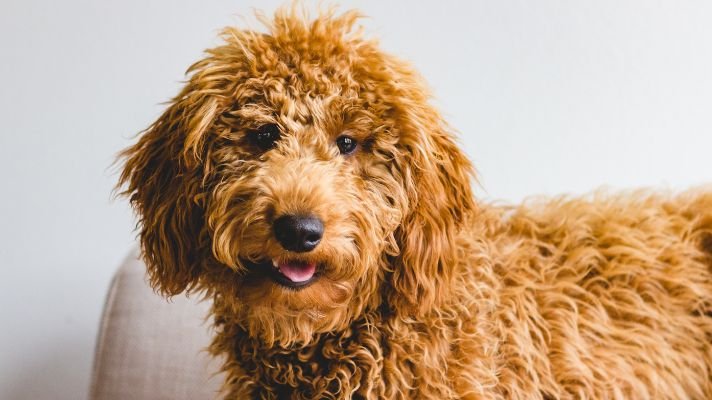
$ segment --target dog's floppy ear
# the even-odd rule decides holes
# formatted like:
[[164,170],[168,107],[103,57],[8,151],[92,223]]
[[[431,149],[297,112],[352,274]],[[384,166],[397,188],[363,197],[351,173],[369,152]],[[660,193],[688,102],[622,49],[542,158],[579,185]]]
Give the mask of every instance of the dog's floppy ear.
[[204,210],[203,182],[206,171],[203,161],[205,136],[217,116],[219,107],[217,98],[211,95],[195,74],[181,92],[171,103],[169,107],[141,136],[136,144],[123,151],[120,156],[125,162],[118,186],[126,189],[121,193],[128,196],[139,217],[139,234],[143,256],[152,286],[163,295],[171,296],[196,286],[210,247],[203,220]]
[[429,104],[429,95],[415,72],[401,68],[398,72],[398,97],[395,108],[398,114],[399,154],[396,160],[408,202],[402,223],[395,235],[401,251],[396,258],[392,279],[393,292],[389,299],[390,304],[398,311],[417,315],[428,311],[448,293],[454,268],[458,265],[458,254],[455,240],[458,231],[475,208],[471,185],[475,175],[471,164],[455,142],[445,123],[435,108]]

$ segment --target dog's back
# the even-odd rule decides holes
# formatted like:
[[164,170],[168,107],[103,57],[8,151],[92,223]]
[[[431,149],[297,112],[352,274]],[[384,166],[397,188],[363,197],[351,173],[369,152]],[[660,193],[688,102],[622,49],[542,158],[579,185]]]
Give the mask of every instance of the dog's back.
[[502,284],[494,317],[501,340],[498,351],[501,360],[499,384],[505,398],[712,398],[712,190],[699,190],[672,197],[642,193],[615,196],[595,195],[585,200],[562,199],[528,205],[499,214],[499,222],[488,227],[489,232],[495,232],[494,270]]

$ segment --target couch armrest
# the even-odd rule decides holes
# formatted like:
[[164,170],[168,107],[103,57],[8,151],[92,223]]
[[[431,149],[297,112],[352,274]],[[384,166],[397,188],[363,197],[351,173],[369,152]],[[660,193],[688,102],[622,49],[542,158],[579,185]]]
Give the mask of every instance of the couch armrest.
[[209,327],[205,320],[210,304],[176,295],[170,302],[155,294],[145,281],[145,266],[134,251],[126,260],[114,277],[105,303],[95,355],[90,395],[91,400],[156,399],[179,400],[216,399],[223,377],[218,374],[220,362],[211,358],[204,349],[210,342]]

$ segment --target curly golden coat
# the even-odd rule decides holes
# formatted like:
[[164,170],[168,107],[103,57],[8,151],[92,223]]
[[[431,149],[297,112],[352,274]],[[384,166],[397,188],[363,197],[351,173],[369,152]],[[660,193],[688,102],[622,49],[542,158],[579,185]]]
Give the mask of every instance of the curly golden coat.
[[[212,299],[215,335],[210,352],[225,359],[225,398],[386,399],[712,399],[712,190],[703,188],[678,195],[644,192],[532,201],[519,207],[475,204],[472,191],[473,170],[444,121],[431,104],[422,80],[407,64],[387,54],[353,28],[359,14],[324,12],[311,21],[293,9],[282,9],[268,24],[268,33],[226,28],[222,43],[189,69],[189,80],[167,110],[124,154],[125,166],[119,182],[139,215],[140,240],[151,283],[164,296],[197,291]],[[324,235],[316,250],[302,253],[287,252],[273,237],[272,221],[285,213],[311,213],[324,221]],[[287,260],[318,265],[318,279],[299,290],[278,285],[259,267],[267,260]],[[280,136],[269,149],[255,145],[254,133],[267,124],[277,128]],[[335,140],[346,134],[358,145],[352,154],[341,154]]]

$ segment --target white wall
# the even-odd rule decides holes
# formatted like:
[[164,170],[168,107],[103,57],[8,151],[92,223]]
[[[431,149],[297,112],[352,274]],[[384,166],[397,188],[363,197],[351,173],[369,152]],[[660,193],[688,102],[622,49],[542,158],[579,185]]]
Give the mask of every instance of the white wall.
[[[272,11],[278,1],[177,1],[5,0],[0,3],[0,213],[0,399],[79,399],[86,395],[93,348],[104,295],[113,271],[133,244],[133,218],[124,201],[112,201],[110,192],[117,177],[110,166],[115,153],[132,142],[131,137],[157,118],[164,102],[177,92],[184,68],[200,57],[203,48],[216,44],[215,33],[224,25],[243,22],[236,14],[249,15],[253,6]],[[585,192],[600,185],[685,187],[712,179],[712,3],[704,1],[464,1],[370,1],[343,1],[345,6],[358,6],[372,18],[363,21],[387,49],[413,61],[431,83],[442,109],[462,135],[462,142],[479,169],[484,197],[516,201],[527,195],[540,193]]]

